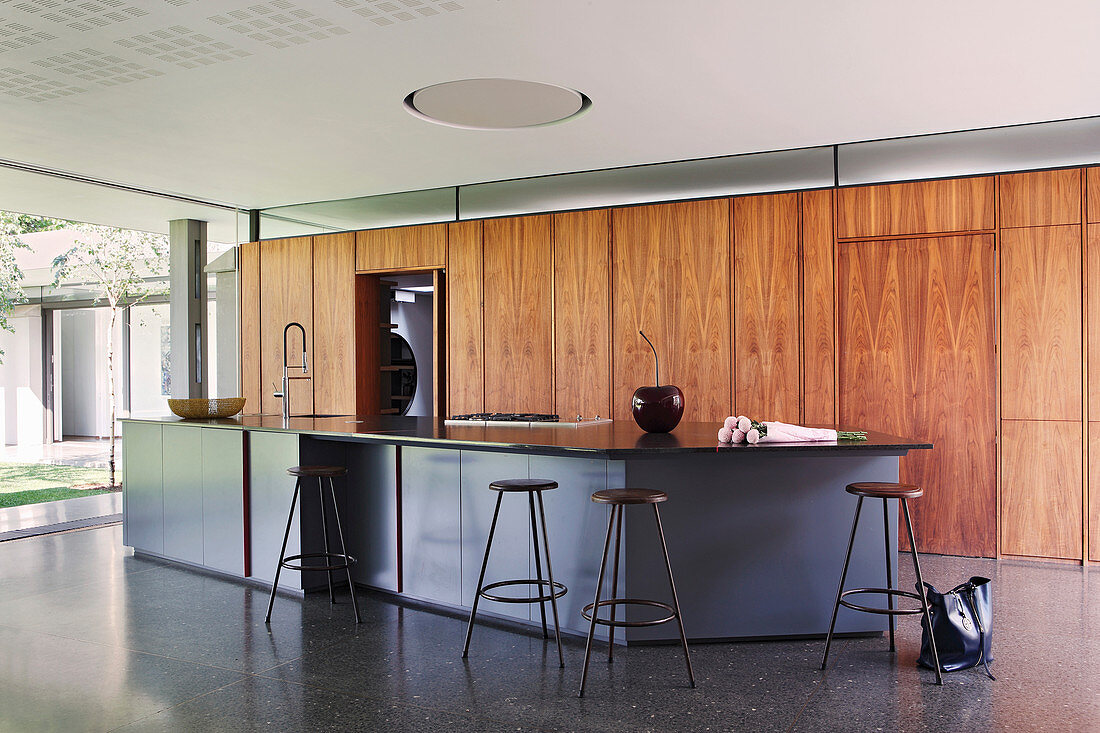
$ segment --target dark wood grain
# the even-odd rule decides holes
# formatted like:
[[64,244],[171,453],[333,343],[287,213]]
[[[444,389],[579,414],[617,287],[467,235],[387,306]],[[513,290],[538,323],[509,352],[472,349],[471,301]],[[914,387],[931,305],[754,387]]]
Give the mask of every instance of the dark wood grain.
[[1082,559],[1082,423],[1029,420],[1002,420],[1001,550],[1003,554],[1049,558]]
[[842,239],[992,230],[996,226],[994,201],[995,179],[991,176],[845,188],[838,189],[838,238]]
[[[281,385],[283,366],[283,331],[288,322],[299,322],[306,330],[305,348],[308,354],[313,355],[312,282],[312,237],[301,237],[263,241],[260,247],[260,277],[262,285],[260,294],[261,326],[261,403],[265,414],[281,414],[281,400],[272,395]],[[290,396],[293,414],[314,414],[312,380],[297,378],[312,375],[309,371],[291,370]],[[289,364],[300,363],[303,344],[300,332],[294,329],[288,334],[287,350]]]
[[261,366],[261,331],[260,294],[261,290],[260,271],[260,244],[255,242],[241,244],[239,249],[241,302],[240,307],[240,374],[241,386],[240,395],[246,399],[245,412],[261,412],[263,407],[261,396],[262,381]]
[[995,552],[995,445],[996,435],[993,235],[841,244],[840,255],[840,422],[874,430],[909,435],[935,443],[934,451],[910,455],[901,461],[900,481],[922,486],[927,494],[913,506],[920,551],[992,557]]
[[447,224],[423,225],[368,230],[356,232],[355,268],[359,271],[383,271],[416,268],[443,268],[446,260]]
[[833,190],[808,191],[802,194],[802,280],[803,375],[802,420],[812,423],[827,423],[835,420],[835,361],[836,357],[835,326],[834,238],[833,233]]
[[485,333],[485,410],[492,412],[527,412],[552,413],[554,409],[553,364],[553,317],[551,219],[548,215],[487,220],[484,224],[484,274],[486,285],[484,293]]
[[1085,169],[1087,196],[1087,218],[1089,222],[1096,222],[1100,223],[1100,166],[1093,166]]
[[448,225],[447,272],[447,410],[451,415],[484,411],[484,341],[482,295],[483,279],[483,258],[482,221],[452,223]]
[[1001,228],[1074,224],[1081,223],[1082,169],[1066,169],[1060,170],[1019,173],[999,176],[1000,204],[1000,224]]
[[721,420],[732,411],[730,359],[731,337],[730,311],[729,200],[713,200],[613,209],[613,300],[612,307],[614,371],[613,413],[616,420],[631,420],[631,397],[636,387],[654,384],[653,353],[637,331],[642,330],[651,338],[661,358],[661,383],[678,385],[685,393],[685,420]]
[[579,415],[586,417],[611,416],[610,213],[604,209],[584,212],[572,212],[553,215],[554,297],[554,320],[555,412],[567,420]]
[[383,357],[379,335],[378,323],[381,317],[382,289],[381,279],[378,275],[356,274],[355,279],[354,331],[355,362],[352,371],[355,378],[355,413],[362,415],[379,415],[382,408],[381,385],[383,381],[389,382],[389,375],[383,378],[382,371]]
[[324,414],[349,414],[356,411],[356,370],[347,367],[355,362],[356,325],[354,317],[349,317],[355,310],[355,233],[339,233],[313,237],[313,348],[312,361],[314,404],[314,412]]
[[1007,229],[1001,233],[1000,273],[1002,366],[1001,375],[1001,417],[1007,419],[1082,420],[1082,390],[1081,231],[1077,226]]
[[755,419],[798,423],[800,419],[800,362],[801,358],[799,284],[799,194],[772,195],[739,197],[733,200],[733,293],[732,314],[734,326],[733,375],[734,414],[750,415]]

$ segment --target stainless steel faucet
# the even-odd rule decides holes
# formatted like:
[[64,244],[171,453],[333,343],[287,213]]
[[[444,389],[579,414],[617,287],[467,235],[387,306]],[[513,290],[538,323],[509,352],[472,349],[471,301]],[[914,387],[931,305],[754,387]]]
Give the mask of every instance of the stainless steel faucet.
[[[300,323],[290,322],[285,326],[283,336],[283,363],[282,386],[281,391],[274,392],[273,396],[282,399],[282,418],[285,423],[289,420],[291,411],[290,398],[290,384],[289,369],[300,369],[303,373],[308,371],[308,365],[306,347],[306,333],[304,328]],[[300,330],[302,337],[302,360],[300,365],[288,365],[287,360],[287,334],[292,327],[296,327]],[[309,377],[302,377],[309,380]]]

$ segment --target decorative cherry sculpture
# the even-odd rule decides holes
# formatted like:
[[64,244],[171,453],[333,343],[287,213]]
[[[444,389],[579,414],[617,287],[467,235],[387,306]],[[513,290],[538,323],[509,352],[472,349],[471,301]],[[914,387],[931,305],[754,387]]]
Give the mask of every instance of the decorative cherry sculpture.
[[644,430],[651,433],[666,433],[672,431],[678,424],[683,416],[684,406],[684,394],[677,386],[671,385],[661,386],[659,378],[659,363],[653,343],[639,330],[640,335],[650,345],[655,361],[656,385],[639,387],[633,394],[632,403],[632,414],[637,424]]

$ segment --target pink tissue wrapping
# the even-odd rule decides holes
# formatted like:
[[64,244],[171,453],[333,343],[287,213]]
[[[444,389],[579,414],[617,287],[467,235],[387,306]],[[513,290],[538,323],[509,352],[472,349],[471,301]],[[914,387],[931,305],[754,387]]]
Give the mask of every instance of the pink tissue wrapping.
[[732,430],[731,442],[736,443],[741,443],[745,441],[745,433],[739,429]]
[[732,431],[737,428],[737,418],[731,416],[726,418],[723,424],[723,427]]
[[767,434],[759,438],[759,442],[795,442],[834,441],[838,438],[835,430],[819,428],[810,428],[776,421],[764,423],[767,427]]
[[732,436],[732,432],[728,427],[723,427],[718,430],[718,441],[723,443],[727,443],[731,442]]

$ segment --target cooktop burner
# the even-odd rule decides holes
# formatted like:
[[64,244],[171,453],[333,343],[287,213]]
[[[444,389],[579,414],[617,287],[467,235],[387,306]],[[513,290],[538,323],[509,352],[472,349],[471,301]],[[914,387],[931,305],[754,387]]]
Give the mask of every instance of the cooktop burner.
[[517,413],[473,413],[452,416],[451,420],[474,421],[519,422],[559,422],[559,416],[555,414]]

